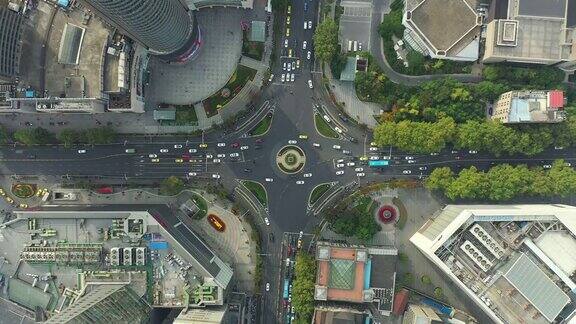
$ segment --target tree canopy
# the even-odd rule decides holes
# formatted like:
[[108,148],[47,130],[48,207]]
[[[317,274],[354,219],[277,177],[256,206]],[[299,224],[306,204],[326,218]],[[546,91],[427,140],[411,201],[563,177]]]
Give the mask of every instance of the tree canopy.
[[314,311],[314,289],[316,274],[316,263],[313,256],[303,251],[301,251],[297,254],[295,266],[295,277],[292,292],[292,305],[293,305],[299,321],[304,321],[309,323]]
[[160,193],[164,195],[175,195],[180,193],[185,187],[183,180],[178,177],[174,176],[171,176],[163,180],[160,186]]
[[317,27],[313,36],[314,44],[315,56],[324,62],[330,62],[332,58],[338,49],[338,27],[334,20],[328,18],[322,21]]

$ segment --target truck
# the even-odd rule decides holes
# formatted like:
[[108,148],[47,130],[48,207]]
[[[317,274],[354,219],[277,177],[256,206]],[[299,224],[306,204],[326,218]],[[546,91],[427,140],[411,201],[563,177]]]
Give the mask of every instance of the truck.
[[387,160],[370,160],[369,162],[369,166],[372,167],[378,168],[385,167],[389,165],[389,161]]
[[284,286],[283,297],[286,301],[288,299],[289,295],[289,280],[287,279],[284,280]]

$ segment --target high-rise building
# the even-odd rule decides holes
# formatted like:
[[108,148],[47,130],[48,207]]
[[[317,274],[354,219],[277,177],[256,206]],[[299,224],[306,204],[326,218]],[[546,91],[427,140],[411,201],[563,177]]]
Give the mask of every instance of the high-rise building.
[[115,323],[125,323],[142,324],[147,322],[150,314],[150,306],[139,297],[132,289],[125,285],[100,285],[95,288],[77,301],[56,315],[48,319],[47,324],[96,323],[106,324]]
[[22,21],[22,16],[21,14],[6,7],[0,7],[0,80],[11,81],[18,76],[21,47]]
[[85,4],[92,9],[101,17],[112,25],[118,28],[125,34],[150,50],[152,54],[160,56],[163,60],[171,62],[183,62],[193,57],[199,50],[201,43],[201,32],[193,12],[180,0],[83,0]]

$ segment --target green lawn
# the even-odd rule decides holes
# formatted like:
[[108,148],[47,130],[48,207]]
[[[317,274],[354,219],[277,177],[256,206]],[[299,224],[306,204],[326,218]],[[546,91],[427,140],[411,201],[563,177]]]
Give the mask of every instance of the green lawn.
[[266,133],[270,127],[272,120],[273,117],[271,113],[268,113],[256,126],[249,135],[256,136],[262,135]]
[[242,51],[243,55],[252,58],[256,60],[261,61],[263,56],[264,50],[264,43],[260,42],[244,41]]
[[339,136],[328,124],[322,117],[320,114],[315,114],[315,123],[317,131],[322,135],[326,137],[333,138],[338,138]]
[[309,204],[312,205],[327,192],[330,188],[330,184],[326,183],[325,184],[321,184],[315,187],[312,192],[310,196]]
[[[203,105],[208,117],[212,117],[218,113],[218,109],[223,107],[235,97],[249,80],[253,80],[257,72],[257,70],[244,66],[239,64],[231,77],[226,85],[220,90],[208,98],[203,101]],[[226,89],[225,88],[229,89],[231,93],[228,97],[222,96],[222,89]]]
[[207,202],[202,196],[195,194],[194,194],[192,199],[197,206],[201,210],[195,214],[194,217],[196,219],[200,219],[204,218],[207,214],[208,206],[207,207]]
[[246,180],[247,181],[243,181],[243,185],[252,193],[255,195],[258,200],[263,206],[267,206],[267,196],[266,192],[264,188],[260,183]]
[[198,121],[198,119],[194,108],[192,104],[188,106],[176,106],[176,118],[175,123],[180,126],[183,125],[197,125]]

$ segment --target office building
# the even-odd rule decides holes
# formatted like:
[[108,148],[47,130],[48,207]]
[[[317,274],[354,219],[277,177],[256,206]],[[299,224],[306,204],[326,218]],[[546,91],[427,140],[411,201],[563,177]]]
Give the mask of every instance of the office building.
[[518,91],[510,91],[502,94],[494,104],[491,119],[499,121],[506,124],[515,123],[557,123],[565,120],[566,115],[563,109],[564,105],[564,96],[562,91],[556,90],[547,91],[531,90],[522,90]]
[[409,239],[440,271],[444,272],[457,288],[467,295],[496,323],[559,323],[574,317],[576,313],[576,304],[573,297],[576,292],[576,224],[576,207],[558,204],[552,205],[449,205],[436,213]]
[[2,6],[0,9],[0,81],[11,82],[19,75],[19,66],[21,50],[21,41],[23,16],[12,6]]
[[200,29],[192,11],[180,0],[82,0],[102,18],[112,25],[118,28],[125,34],[148,49],[152,54],[159,55],[163,60],[171,62],[184,62],[195,56],[199,51],[202,39]]
[[485,51],[483,61],[487,63],[496,62],[514,62],[544,64],[557,64],[561,68],[568,70],[576,70],[576,0],[557,0],[551,1],[529,0],[502,0],[492,2],[489,12],[486,33]]

